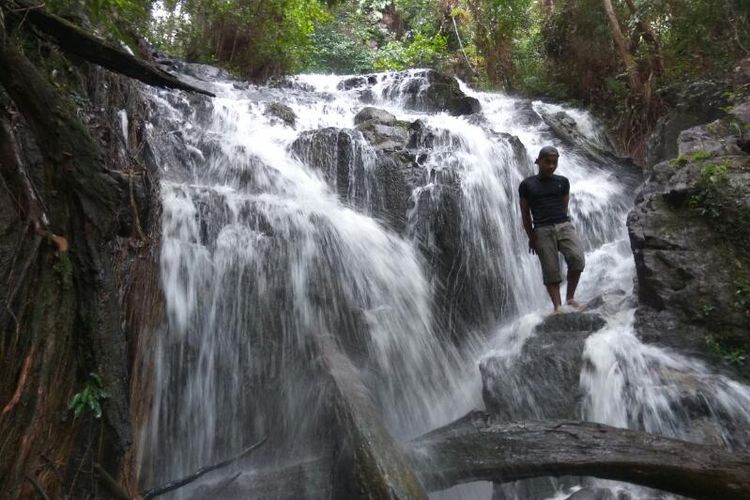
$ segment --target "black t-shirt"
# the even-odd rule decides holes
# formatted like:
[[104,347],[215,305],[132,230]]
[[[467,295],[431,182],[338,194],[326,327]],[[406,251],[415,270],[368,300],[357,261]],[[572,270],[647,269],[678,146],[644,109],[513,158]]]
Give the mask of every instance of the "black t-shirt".
[[569,221],[563,201],[564,196],[569,194],[570,187],[568,179],[562,176],[556,175],[545,177],[535,175],[525,179],[519,186],[519,196],[527,200],[533,216],[534,227]]

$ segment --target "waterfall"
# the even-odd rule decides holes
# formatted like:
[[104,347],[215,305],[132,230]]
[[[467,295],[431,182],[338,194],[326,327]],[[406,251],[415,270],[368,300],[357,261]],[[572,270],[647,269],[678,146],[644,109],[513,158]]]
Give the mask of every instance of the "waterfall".
[[[633,265],[624,224],[637,184],[615,160],[597,161],[590,151],[607,149],[605,135],[588,113],[576,109],[497,94],[475,92],[462,84],[465,93],[481,101],[481,119],[415,111],[404,98],[405,85],[426,86],[415,71],[397,80],[393,74],[372,75],[367,100],[406,122],[421,120],[430,140],[411,146],[417,160],[403,223],[388,218],[387,195],[378,166],[378,153],[354,127],[354,117],[363,107],[363,92],[339,76],[301,75],[279,87],[250,85],[219,79],[210,81],[216,99],[150,90],[149,154],[161,170],[162,226],[161,272],[168,313],[152,357],[156,376],[152,413],[143,441],[149,443],[140,458],[143,477],[153,483],[175,478],[232,455],[266,435],[273,446],[264,448],[252,465],[271,468],[325,452],[331,428],[326,385],[321,382],[321,361],[344,352],[362,385],[357,387],[381,410],[386,428],[396,439],[407,439],[449,422],[482,404],[478,365],[487,355],[501,356],[511,365],[549,307],[536,258],[528,253],[518,206],[517,184],[533,172],[532,156],[543,144],[554,143],[562,153],[558,173],[571,179],[571,215],[585,243],[588,263],[579,288],[582,300],[603,296],[607,326],[586,341],[580,384],[586,395],[583,418],[688,439],[704,439],[690,433],[691,415],[679,402],[685,391],[701,391],[708,406],[735,427],[720,426],[722,445],[739,446],[737,430],[750,424],[750,388],[711,372],[700,363],[639,342],[633,333]],[[563,140],[541,116],[565,112],[577,122],[582,145]],[[265,107],[274,101],[289,106],[296,116],[295,127],[279,122]],[[486,484],[458,489],[440,498],[490,498]],[[439,261],[447,238],[458,256],[449,267]],[[172,497],[189,498],[188,487]]]

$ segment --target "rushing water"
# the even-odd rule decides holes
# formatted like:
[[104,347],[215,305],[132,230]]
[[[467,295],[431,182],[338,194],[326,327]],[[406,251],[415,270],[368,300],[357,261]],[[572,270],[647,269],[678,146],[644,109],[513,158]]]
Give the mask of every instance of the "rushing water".
[[[326,405],[318,367],[333,344],[351,359],[365,390],[381,410],[389,432],[398,439],[408,439],[482,406],[478,364],[485,356],[501,356],[511,364],[549,308],[536,259],[527,252],[519,215],[516,186],[533,171],[531,157],[542,145],[553,142],[561,151],[559,173],[571,179],[571,212],[586,245],[588,263],[579,289],[582,300],[604,295],[605,328],[587,339],[580,383],[586,394],[583,418],[619,426],[740,447],[747,441],[737,432],[750,422],[750,389],[707,370],[701,363],[640,343],[633,333],[633,266],[624,223],[634,195],[634,184],[616,175],[618,165],[601,165],[585,154],[585,148],[560,141],[539,115],[565,112],[573,118],[588,145],[607,147],[601,128],[584,111],[462,88],[481,101],[485,121],[405,110],[391,75],[381,75],[373,90],[374,106],[390,111],[401,120],[423,120],[434,137],[421,164],[424,182],[414,187],[402,231],[382,219],[383,191],[375,174],[376,152],[353,127],[354,116],[363,106],[356,90],[336,90],[342,76],[300,75],[292,89],[247,86],[216,78],[210,85],[219,97],[210,100],[164,91],[152,93],[151,154],[162,170],[161,194],[163,203],[161,271],[168,316],[153,355],[157,378],[152,416],[143,441],[154,444],[141,456],[143,475],[150,484],[177,477],[232,455],[265,435],[275,444],[257,460],[278,465],[325,449]],[[438,284],[425,255],[436,236],[424,214],[437,210],[452,178],[459,190],[461,271],[476,277],[476,307],[487,321],[462,333],[461,349],[448,339],[444,311],[436,307]],[[337,195],[334,181],[310,163],[338,162],[339,150],[290,151],[299,135],[325,127],[345,128],[352,160],[346,200]],[[692,390],[718,417],[697,433],[690,412],[679,405]],[[490,498],[493,488],[480,484],[451,490],[435,498]],[[284,102],[298,116],[294,129],[264,112],[268,102]],[[526,150],[520,150],[509,134],[518,138]]]

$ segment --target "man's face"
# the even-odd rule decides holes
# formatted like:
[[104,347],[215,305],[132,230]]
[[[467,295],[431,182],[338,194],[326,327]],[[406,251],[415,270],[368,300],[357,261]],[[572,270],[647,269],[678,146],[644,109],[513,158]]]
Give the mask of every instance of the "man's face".
[[541,175],[545,176],[549,176],[553,174],[557,167],[558,163],[558,156],[552,155],[547,156],[543,157],[538,160],[539,171]]

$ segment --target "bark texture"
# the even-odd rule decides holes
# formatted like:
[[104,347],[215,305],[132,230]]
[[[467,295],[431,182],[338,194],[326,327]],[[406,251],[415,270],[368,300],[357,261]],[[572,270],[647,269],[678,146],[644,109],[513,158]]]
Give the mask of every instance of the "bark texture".
[[646,433],[616,428],[600,424],[569,421],[555,421],[512,423],[495,423],[488,413],[476,411],[446,426],[431,432],[413,441],[410,453],[416,470],[430,490],[441,489],[460,483],[475,481],[505,482],[542,476],[591,476],[634,483],[698,499],[746,499],[750,493],[750,457],[731,453],[718,448],[670,439]]
[[[126,175],[106,169],[107,161],[100,146],[84,126],[71,104],[59,94],[17,48],[17,41],[6,35],[4,25],[0,25],[0,84],[7,94],[2,96],[3,146],[0,171],[5,186],[24,186],[4,221],[17,240],[13,249],[3,248],[2,276],[9,291],[3,298],[0,325],[2,331],[0,399],[3,405],[0,417],[0,489],[11,498],[30,498],[42,491],[53,499],[72,494],[85,473],[83,463],[99,462],[110,474],[117,476],[123,454],[132,442],[128,411],[128,379],[127,352],[114,276],[110,243],[123,228],[121,216],[134,199]],[[67,407],[69,399],[92,381],[91,373],[96,373],[108,395],[100,421],[86,415],[74,420]],[[21,144],[26,162],[19,163]],[[84,450],[80,457],[73,450]]]

